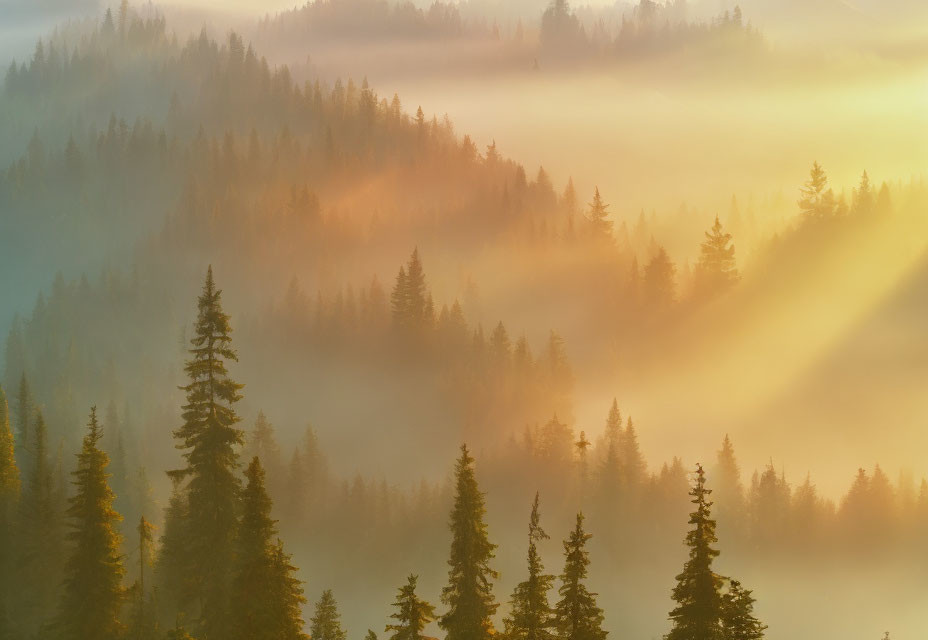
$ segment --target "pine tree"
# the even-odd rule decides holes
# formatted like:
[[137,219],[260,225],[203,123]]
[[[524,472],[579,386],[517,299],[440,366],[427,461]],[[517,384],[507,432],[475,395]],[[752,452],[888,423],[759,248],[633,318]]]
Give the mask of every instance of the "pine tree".
[[277,531],[276,522],[270,518],[272,503],[265,488],[265,473],[258,458],[254,457],[245,472],[247,483],[242,494],[242,516],[238,537],[237,568],[233,584],[232,607],[232,637],[244,640],[298,640],[303,638],[300,607],[305,601],[300,583],[293,579],[288,557],[283,553],[282,546],[272,543]]
[[752,591],[744,589],[738,581],[730,580],[727,592],[722,598],[722,623],[724,640],[763,640],[766,626],[756,619],[753,613],[755,600],[752,595]]
[[16,553],[14,531],[14,515],[20,492],[20,477],[15,455],[14,439],[10,428],[9,415],[7,400],[2,387],[0,387],[0,639],[15,638],[11,617],[11,597],[16,584],[14,578]]
[[539,497],[536,492],[530,517],[528,537],[528,578],[516,586],[512,596],[510,613],[505,622],[506,638],[513,640],[553,640],[553,613],[548,601],[548,592],[552,586],[554,576],[545,574],[541,558],[537,548],[538,543],[549,537],[540,526]]
[[423,631],[426,625],[434,619],[434,607],[417,596],[416,591],[418,576],[410,574],[405,585],[399,588],[396,600],[393,604],[397,611],[389,616],[397,621],[396,623],[387,625],[384,631],[391,632],[390,640],[424,640]]
[[315,611],[311,621],[310,636],[312,640],[346,640],[347,634],[342,628],[336,602],[331,589],[325,589],[315,607]]
[[183,387],[187,401],[183,408],[184,425],[173,433],[179,441],[178,448],[185,449],[186,468],[171,473],[174,477],[187,479],[187,550],[191,565],[188,570],[197,588],[202,640],[220,640],[229,637],[229,594],[233,562],[239,482],[236,470],[238,463],[236,447],[244,442],[242,432],[234,426],[239,420],[233,406],[241,397],[239,392],[242,387],[229,377],[225,362],[238,360],[231,344],[229,316],[221,308],[221,291],[216,288],[210,266],[198,304],[199,310],[190,349],[191,359],[184,365],[190,383]]
[[101,640],[115,640],[121,636],[123,627],[118,618],[124,594],[121,585],[124,569],[119,551],[121,540],[116,526],[122,517],[112,508],[115,496],[109,486],[106,468],[110,459],[98,446],[102,434],[94,406],[90,413],[88,428],[73,476],[76,493],[70,498],[67,512],[71,529],[68,537],[71,543],[71,553],[65,568],[64,591],[56,626],[61,638],[79,640],[90,638]]
[[589,205],[590,208],[589,217],[593,237],[598,240],[607,240],[612,238],[613,222],[608,219],[608,205],[605,204],[597,186],[594,193],[593,201]]
[[498,606],[492,595],[492,580],[499,576],[488,566],[494,555],[495,545],[488,541],[485,519],[484,494],[480,492],[474,473],[474,460],[470,455],[465,444],[461,446],[461,455],[456,464],[456,488],[454,505],[451,515],[452,544],[449,562],[449,582],[442,592],[442,602],[450,608],[439,620],[439,626],[446,631],[446,640],[485,640],[493,634],[492,618]]
[[701,465],[697,465],[696,481],[690,493],[696,510],[691,513],[689,521],[692,527],[685,540],[690,552],[682,573],[676,577],[677,583],[672,592],[672,596],[677,605],[668,615],[673,624],[671,631],[665,636],[666,640],[724,640],[721,622],[722,610],[721,586],[724,579],[712,571],[712,561],[720,554],[712,545],[716,543],[715,523],[711,518],[710,490],[705,487],[705,474]]
[[705,233],[706,240],[701,244],[699,261],[696,266],[694,284],[697,295],[708,296],[720,293],[728,289],[738,281],[738,274],[735,262],[735,248],[731,243],[732,237],[730,233],[724,232],[718,216],[716,216],[715,221],[710,231]]
[[584,583],[588,573],[589,559],[586,544],[592,536],[584,532],[583,527],[584,516],[578,512],[575,528],[564,542],[565,558],[564,571],[560,577],[562,584],[558,591],[561,598],[555,606],[554,621],[557,637],[563,640],[604,640],[607,633],[602,627],[604,619],[603,612],[596,604],[596,594],[588,591]]
[[810,172],[810,177],[800,190],[801,196],[798,203],[803,216],[808,219],[825,219],[835,214],[837,206],[833,192],[828,186],[828,180],[825,172],[818,162],[814,162]]

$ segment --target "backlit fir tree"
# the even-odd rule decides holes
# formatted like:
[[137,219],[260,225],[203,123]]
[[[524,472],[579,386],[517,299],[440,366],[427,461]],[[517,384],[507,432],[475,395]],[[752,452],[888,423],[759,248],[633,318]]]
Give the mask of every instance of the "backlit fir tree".
[[397,598],[393,605],[397,609],[390,617],[397,621],[386,626],[385,630],[392,633],[389,640],[424,640],[423,631],[426,625],[434,619],[434,607],[416,594],[418,576],[412,574],[407,578],[407,583],[398,590]]
[[187,509],[186,546],[190,563],[189,571],[196,586],[197,600],[200,604],[199,619],[201,640],[223,640],[230,635],[229,595],[232,575],[239,486],[237,446],[243,443],[243,433],[235,426],[239,420],[233,406],[241,397],[239,392],[242,387],[229,377],[225,362],[238,360],[231,344],[231,325],[221,306],[221,291],[216,288],[210,266],[198,305],[199,309],[190,351],[191,359],[184,364],[189,383],[182,388],[186,394],[186,403],[183,407],[183,426],[174,432],[187,464],[186,468],[171,473],[176,477],[188,480],[186,488]]
[[336,601],[331,590],[327,589],[322,594],[315,606],[314,614],[311,620],[310,636],[312,640],[346,640],[347,636],[346,632],[342,629]]
[[557,636],[562,640],[605,640],[607,633],[602,627],[604,619],[603,611],[596,604],[596,594],[589,592],[584,583],[588,573],[589,559],[586,544],[592,536],[583,531],[583,514],[578,513],[575,528],[564,543],[565,557],[565,565],[563,573],[560,577],[562,584],[558,591],[560,599],[555,606],[554,624]]
[[686,537],[686,544],[689,548],[689,557],[684,566],[683,572],[676,577],[677,583],[672,592],[672,598],[678,605],[670,612],[669,617],[673,624],[671,631],[665,636],[665,640],[724,640],[722,624],[722,602],[721,587],[724,579],[712,570],[712,562],[720,554],[713,546],[717,541],[715,531],[716,525],[711,516],[710,490],[705,487],[705,474],[701,465],[697,465],[696,481],[690,493],[696,509],[691,513],[689,522],[692,526]]
[[91,410],[88,427],[78,459],[77,468],[73,473],[75,493],[69,500],[67,515],[70,521],[69,540],[71,544],[71,552],[65,568],[64,592],[56,625],[56,634],[63,640],[115,640],[121,637],[123,629],[119,616],[124,594],[121,583],[124,572],[120,550],[121,542],[117,527],[121,517],[113,508],[115,496],[108,483],[109,476],[106,470],[110,458],[98,446],[102,434],[94,406]]
[[495,545],[489,542],[485,520],[484,494],[479,490],[474,471],[474,459],[470,456],[466,445],[462,445],[455,472],[456,480],[455,498],[451,516],[452,543],[449,561],[449,582],[442,592],[442,602],[448,606],[448,611],[439,619],[439,625],[446,633],[447,640],[485,640],[493,634],[492,618],[498,606],[492,595],[492,581],[498,575],[488,565],[494,556]]
[[541,558],[537,548],[538,543],[549,537],[540,526],[539,497],[536,493],[531,512],[528,535],[528,578],[517,585],[511,598],[511,611],[505,622],[505,636],[512,640],[552,640],[555,636],[553,629],[553,612],[548,601],[548,592],[552,586],[554,576],[545,574]]

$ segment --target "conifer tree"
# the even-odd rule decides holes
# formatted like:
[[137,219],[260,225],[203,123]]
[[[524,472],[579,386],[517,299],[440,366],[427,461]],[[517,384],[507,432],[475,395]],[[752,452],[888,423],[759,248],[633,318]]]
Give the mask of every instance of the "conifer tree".
[[397,599],[393,605],[397,610],[390,617],[397,621],[386,626],[385,632],[393,632],[389,640],[424,640],[423,631],[426,625],[434,619],[434,607],[417,596],[416,591],[418,576],[410,574],[405,585],[398,590]]
[[449,562],[449,582],[442,592],[442,602],[450,608],[439,620],[439,626],[446,631],[447,640],[485,640],[493,634],[492,618],[498,606],[492,595],[492,580],[498,576],[488,565],[494,556],[495,545],[489,542],[485,520],[484,494],[480,492],[474,473],[474,459],[470,456],[466,445],[462,445],[455,472],[456,480],[455,500],[451,515],[452,544]]
[[711,517],[710,490],[705,487],[705,474],[701,465],[697,465],[696,481],[690,493],[696,509],[691,513],[689,521],[692,527],[686,537],[686,543],[689,548],[689,557],[684,566],[683,572],[676,577],[677,583],[672,592],[672,596],[677,605],[668,615],[673,624],[671,631],[665,636],[666,640],[720,640],[724,638],[721,620],[722,612],[721,586],[724,579],[712,570],[712,561],[720,554],[713,546],[717,541],[715,533],[715,523]]
[[705,296],[718,294],[728,289],[738,281],[738,274],[735,262],[735,248],[731,243],[732,237],[730,233],[724,232],[718,216],[716,216],[715,221],[711,229],[705,233],[705,240],[700,247],[700,256],[694,274],[694,284],[697,295]]
[[337,609],[337,604],[330,589],[325,589],[315,607],[314,615],[311,619],[310,636],[312,640],[346,640],[347,635],[341,626],[340,616]]
[[254,457],[245,472],[247,483],[242,494],[242,517],[238,536],[237,569],[233,584],[232,609],[232,637],[244,640],[298,640],[303,638],[300,607],[305,601],[300,583],[292,578],[292,568],[281,547],[272,543],[277,531],[276,522],[270,518],[272,503],[265,488],[265,473],[258,458]]
[[594,193],[593,201],[589,205],[590,209],[589,216],[593,237],[598,240],[606,240],[612,238],[613,222],[608,219],[608,205],[605,204],[597,186]]
[[755,600],[752,595],[752,591],[744,589],[738,581],[730,580],[727,592],[722,598],[722,623],[724,640],[763,640],[766,627],[754,616],[753,611]]
[[[189,537],[187,529],[190,523],[188,516],[188,504],[186,495],[182,490],[179,479],[175,479],[173,489],[167,506],[164,511],[163,531],[160,540],[160,547],[155,570],[155,575],[159,591],[165,595],[161,599],[161,606],[166,608],[168,612],[181,616],[187,609],[195,596],[195,585],[192,576],[188,570],[192,563],[186,541]],[[174,616],[169,616],[168,620],[174,620]]]
[[236,470],[238,463],[236,447],[244,442],[242,432],[234,426],[240,421],[233,406],[241,397],[239,393],[242,386],[230,379],[225,361],[238,361],[231,344],[231,328],[228,315],[221,308],[221,290],[216,288],[211,266],[198,302],[199,311],[190,350],[191,358],[184,367],[190,382],[182,388],[186,394],[186,403],[183,407],[184,424],[173,433],[179,441],[178,448],[185,450],[186,468],[171,473],[175,477],[189,480],[186,489],[187,509],[186,546],[191,564],[189,571],[196,586],[202,640],[223,640],[229,637],[229,596],[234,554],[234,540],[237,518],[239,482]]
[[867,172],[865,170],[861,177],[859,185],[853,192],[852,206],[851,209],[853,213],[861,215],[869,215],[874,211],[875,201],[874,191]]
[[15,569],[14,561],[16,554],[14,532],[14,515],[20,492],[20,478],[14,450],[14,439],[10,427],[9,414],[7,400],[2,387],[0,387],[0,639],[15,638],[12,621],[10,617],[11,595],[15,585],[14,579]]
[[589,557],[585,547],[587,542],[592,536],[584,532],[583,527],[584,516],[578,512],[575,527],[568,539],[564,541],[565,565],[563,573],[560,577],[562,584],[558,591],[561,598],[554,607],[554,621],[557,637],[563,640],[604,640],[607,634],[602,628],[604,619],[603,612],[596,604],[596,594],[588,591],[584,583],[588,575]]
[[798,203],[802,214],[808,219],[825,219],[835,214],[837,205],[833,191],[828,186],[828,179],[824,169],[815,161],[810,171],[810,177],[800,190],[801,196]]
[[548,592],[552,586],[554,576],[545,574],[541,558],[537,548],[538,543],[549,537],[540,526],[539,496],[536,492],[531,512],[528,536],[528,578],[517,585],[512,595],[510,615],[504,620],[506,637],[512,640],[552,640],[555,636],[553,630],[553,612],[548,601]]
[[115,496],[109,486],[106,469],[110,458],[98,447],[102,432],[93,406],[90,413],[88,428],[78,458],[77,469],[73,472],[75,495],[70,498],[67,512],[71,529],[68,536],[71,543],[71,552],[65,568],[64,592],[56,627],[62,640],[84,640],[91,638],[102,640],[115,640],[120,637],[123,627],[118,618],[124,594],[121,584],[124,570],[119,549],[121,540],[116,526],[122,517],[112,508]]

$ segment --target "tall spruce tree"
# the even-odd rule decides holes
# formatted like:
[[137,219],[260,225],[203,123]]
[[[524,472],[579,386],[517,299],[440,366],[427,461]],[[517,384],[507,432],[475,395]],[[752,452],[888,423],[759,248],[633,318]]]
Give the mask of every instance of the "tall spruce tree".
[[798,202],[801,212],[805,219],[824,219],[834,215],[837,210],[837,203],[833,191],[828,186],[828,179],[825,171],[818,162],[814,162],[810,172],[810,177],[800,190],[801,196]]
[[20,477],[14,450],[15,445],[10,426],[7,398],[0,386],[0,639],[12,638],[16,637],[10,616],[11,596],[15,587],[15,563],[16,551],[14,531],[14,523],[15,511],[20,492]]
[[753,609],[755,601],[750,590],[744,589],[740,582],[730,579],[727,592],[722,597],[722,623],[724,640],[763,640],[766,627],[754,616]]
[[124,594],[121,582],[125,573],[120,552],[120,538],[117,527],[121,517],[113,508],[115,496],[108,483],[108,455],[98,447],[102,432],[93,406],[90,413],[88,427],[78,459],[76,470],[72,474],[75,493],[69,500],[67,515],[70,521],[69,540],[72,548],[66,565],[63,596],[56,625],[58,636],[64,640],[115,640],[121,637],[123,629],[119,616]]
[[538,543],[549,537],[540,526],[539,496],[536,492],[531,511],[528,535],[528,553],[527,557],[528,573],[527,579],[518,584],[513,592],[510,615],[504,620],[506,637],[512,640],[551,640],[555,637],[553,613],[548,601],[548,592],[552,586],[555,576],[544,573],[544,567],[537,547]]
[[602,627],[604,619],[603,612],[596,604],[596,594],[588,591],[584,583],[588,573],[589,559],[586,544],[592,536],[584,532],[583,527],[584,516],[578,512],[575,527],[568,539],[564,541],[565,559],[564,573],[560,577],[562,584],[558,591],[561,598],[555,606],[554,621],[557,637],[563,640],[604,640],[607,633]]
[[316,604],[314,614],[311,620],[310,637],[314,640],[346,640],[348,634],[342,629],[336,601],[331,589],[325,589]]
[[302,632],[303,623],[299,608],[305,601],[300,583],[293,579],[288,557],[283,554],[282,548],[272,542],[277,532],[276,522],[270,518],[272,503],[265,488],[265,473],[258,458],[254,457],[245,472],[247,483],[242,494],[242,516],[238,539],[237,568],[233,584],[232,607],[233,638],[245,640],[299,640],[305,636]]
[[439,620],[439,626],[446,631],[447,640],[485,640],[493,634],[492,618],[498,606],[492,595],[492,580],[498,576],[488,565],[494,556],[495,545],[489,542],[485,520],[484,494],[480,492],[474,472],[474,460],[470,455],[465,444],[461,446],[461,455],[456,464],[456,488],[454,504],[451,515],[452,544],[449,562],[449,582],[442,592],[442,602],[450,608]]
[[235,426],[240,420],[234,409],[242,387],[230,378],[226,366],[226,361],[237,361],[237,356],[231,345],[231,325],[221,306],[221,290],[216,288],[210,266],[198,304],[198,316],[185,370],[190,382],[183,388],[186,394],[186,403],[183,407],[183,425],[174,432],[187,464],[186,468],[171,473],[174,477],[188,479],[186,490],[188,524],[185,528],[190,573],[196,586],[196,598],[199,605],[199,635],[202,640],[224,640],[230,636],[229,598],[234,561],[239,489],[237,446],[243,444],[243,433]]
[[386,626],[385,632],[393,632],[389,640],[424,640],[423,631],[426,625],[434,619],[434,607],[416,594],[418,576],[410,574],[405,585],[398,590],[397,599],[393,605],[396,610],[390,617],[397,621]]
[[671,631],[665,636],[666,640],[723,640],[721,587],[724,579],[712,570],[712,562],[720,553],[713,546],[717,541],[715,531],[716,525],[711,516],[710,490],[706,488],[705,473],[701,465],[697,465],[696,481],[690,493],[696,509],[691,513],[689,522],[692,526],[684,541],[689,548],[689,557],[684,566],[683,572],[676,577],[677,583],[672,592],[672,598],[678,604],[668,615],[673,624]]

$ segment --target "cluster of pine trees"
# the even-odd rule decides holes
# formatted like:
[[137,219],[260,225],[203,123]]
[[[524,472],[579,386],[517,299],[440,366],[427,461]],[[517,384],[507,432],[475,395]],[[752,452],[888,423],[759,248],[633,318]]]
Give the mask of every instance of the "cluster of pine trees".
[[[34,415],[34,422],[22,422],[18,439],[10,430],[6,397],[0,395],[0,479],[3,582],[0,586],[0,620],[4,636],[79,640],[133,638],[262,638],[281,640],[305,638],[302,608],[306,601],[296,569],[281,542],[260,454],[277,457],[266,419],[260,418],[250,448],[257,452],[241,475],[239,458],[244,439],[235,407],[244,386],[231,379],[227,366],[238,359],[231,340],[231,327],[210,267],[198,304],[198,315],[185,369],[183,424],[173,432],[186,465],[169,473],[175,488],[166,510],[152,579],[145,579],[154,545],[153,528],[143,514],[136,525],[138,572],[132,587],[125,587],[126,557],[109,471],[110,459],[101,446],[104,431],[93,406],[64,505],[56,503],[47,456],[46,432],[41,412],[19,407],[20,416]],[[488,541],[484,499],[476,480],[473,460],[465,445],[456,466],[448,583],[440,596],[448,611],[437,619],[449,639],[486,638],[493,634],[493,617],[499,605],[493,595],[495,545]],[[564,545],[565,557],[558,602],[549,607],[547,597],[554,577],[545,574],[536,546],[547,537],[541,528],[537,493],[529,523],[528,579],[517,586],[505,624],[507,636],[604,640],[603,613],[585,583],[589,561],[582,512]],[[693,494],[698,508],[690,520],[695,527],[687,541],[693,550],[673,596],[680,606],[670,614],[675,626],[669,637],[687,638],[686,625],[713,624],[730,634],[736,619],[762,633],[763,627],[751,617],[752,597],[734,581],[724,598],[713,581],[710,599],[701,580],[719,581],[711,572],[715,524],[710,518],[701,467]],[[417,596],[415,574],[399,589],[394,623],[386,627],[394,639],[421,638],[424,626],[434,618],[434,607]],[[324,591],[311,622],[311,637],[323,640],[344,640],[332,591]],[[28,579],[13,589],[14,562]],[[718,599],[716,621],[705,622],[705,609],[715,603]],[[26,475],[25,489],[20,493],[20,464]],[[631,423],[623,433],[627,442],[634,434]]]

